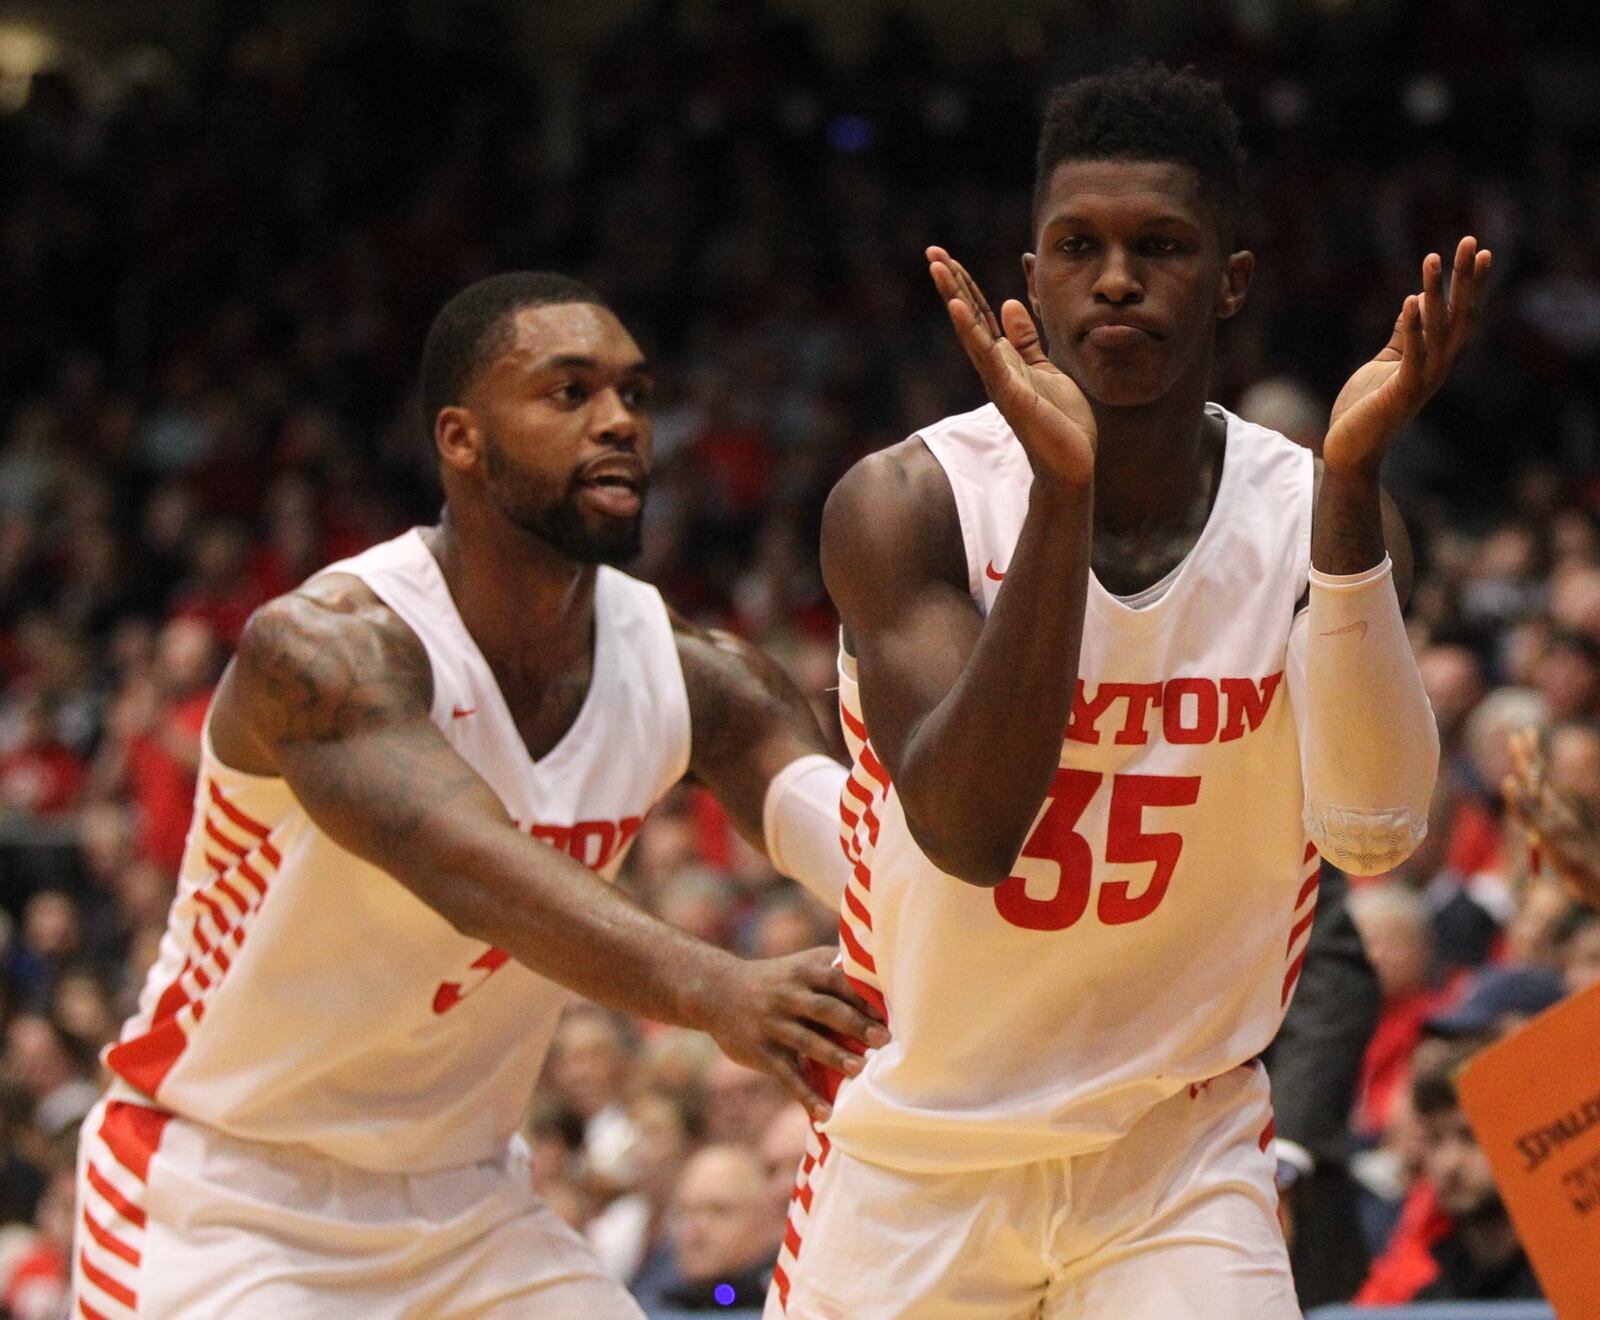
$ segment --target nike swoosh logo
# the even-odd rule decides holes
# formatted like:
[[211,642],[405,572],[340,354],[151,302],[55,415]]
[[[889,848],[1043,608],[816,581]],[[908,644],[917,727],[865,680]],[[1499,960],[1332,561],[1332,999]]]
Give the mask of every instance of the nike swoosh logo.
[[1347,625],[1341,628],[1324,632],[1318,635],[1325,636],[1334,636],[1357,631],[1360,639],[1364,639],[1368,628],[1368,621],[1360,620]]
[[1002,581],[1005,576],[1005,572],[996,570],[992,560],[986,565],[985,576],[994,581]]
[[457,706],[452,709],[452,718],[459,719],[467,717],[476,713],[476,708],[464,708]]

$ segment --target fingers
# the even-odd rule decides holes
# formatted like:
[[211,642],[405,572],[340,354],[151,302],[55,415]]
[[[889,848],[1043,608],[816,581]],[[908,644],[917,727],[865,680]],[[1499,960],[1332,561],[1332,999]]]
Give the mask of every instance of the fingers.
[[1441,353],[1445,348],[1449,318],[1445,300],[1441,257],[1436,253],[1428,253],[1423,262],[1423,290],[1420,301],[1422,326],[1425,345],[1428,350]]
[[1459,243],[1454,260],[1449,295],[1450,334],[1453,348],[1458,348],[1470,331],[1475,321],[1482,287],[1486,280],[1493,256],[1487,249],[1480,250],[1474,237],[1466,236]]
[[940,247],[930,247],[925,251],[931,267],[934,263],[944,266],[950,275],[954,286],[993,339],[999,339],[1002,333],[1000,323],[975,280],[962,264]]
[[824,1095],[812,1086],[796,1058],[778,1046],[772,1046],[763,1055],[764,1069],[779,1080],[792,1097],[798,1100],[816,1122],[825,1122],[831,1115],[831,1106]]
[[1005,336],[1024,363],[1030,366],[1046,365],[1048,360],[1042,346],[1037,328],[1028,310],[1019,300],[1009,299],[1003,305],[1001,311],[1001,322]]
[[1537,729],[1529,726],[1511,733],[1507,745],[1514,770],[1521,780],[1535,784],[1542,775],[1542,758],[1539,751]]
[[1422,321],[1421,297],[1410,294],[1404,301],[1397,328],[1401,354],[1397,383],[1402,397],[1413,407],[1427,389],[1425,337]]
[[832,964],[831,950],[819,949],[814,952],[822,957],[810,961],[806,967],[808,983],[816,993],[801,1015],[831,1028],[870,1047],[879,1047],[888,1043],[890,1036],[879,1015],[853,988],[842,970]]
[[775,1027],[772,1037],[797,1055],[811,1060],[835,1072],[850,1076],[858,1075],[864,1066],[862,1057],[828,1036],[795,1022],[787,1022]]

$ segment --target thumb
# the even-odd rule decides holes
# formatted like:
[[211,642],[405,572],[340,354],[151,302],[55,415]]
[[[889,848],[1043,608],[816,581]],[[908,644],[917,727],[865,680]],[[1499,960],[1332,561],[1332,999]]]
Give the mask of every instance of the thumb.
[[1030,366],[1044,365],[1047,361],[1036,325],[1027,309],[1019,300],[1009,299],[1002,305],[1000,317],[1005,336],[1024,363]]

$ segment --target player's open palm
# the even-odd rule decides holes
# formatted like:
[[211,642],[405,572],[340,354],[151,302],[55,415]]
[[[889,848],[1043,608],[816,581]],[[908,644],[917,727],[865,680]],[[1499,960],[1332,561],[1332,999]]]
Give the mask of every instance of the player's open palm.
[[1329,471],[1367,471],[1375,473],[1391,442],[1443,383],[1474,326],[1491,259],[1489,250],[1479,250],[1475,237],[1462,238],[1457,248],[1447,299],[1440,255],[1432,252],[1423,261],[1423,292],[1406,297],[1390,340],[1377,356],[1354,373],[1335,400],[1322,457]]
[[886,1029],[833,963],[833,948],[816,948],[785,957],[738,963],[737,983],[717,1006],[716,1019],[708,1029],[732,1060],[776,1076],[819,1122],[829,1114],[828,1100],[812,1084],[805,1061],[813,1061],[836,1073],[853,1074],[860,1070],[860,1057],[837,1042],[846,1039],[877,1047],[889,1041]]
[[1037,475],[1051,475],[1078,486],[1092,478],[1097,433],[1091,409],[1077,384],[1046,357],[1031,315],[1019,300],[1006,300],[997,318],[969,273],[941,247],[929,247],[926,252],[932,278],[946,305],[953,327],[992,400],[1025,449]]

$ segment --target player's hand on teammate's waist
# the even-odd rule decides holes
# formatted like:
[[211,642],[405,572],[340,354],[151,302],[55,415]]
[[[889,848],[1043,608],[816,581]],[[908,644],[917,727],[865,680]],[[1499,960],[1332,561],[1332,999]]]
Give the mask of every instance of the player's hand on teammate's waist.
[[1047,358],[1031,315],[1019,300],[1006,300],[997,318],[970,273],[941,247],[925,250],[933,280],[946,305],[953,327],[988,394],[1022,444],[1037,475],[1054,477],[1073,485],[1084,485],[1092,478],[1097,431],[1089,404],[1075,382]]
[[1470,236],[1461,239],[1456,251],[1448,293],[1444,287],[1443,264],[1438,253],[1429,253],[1422,265],[1423,291],[1406,297],[1389,341],[1376,357],[1355,371],[1336,399],[1324,445],[1323,460],[1328,471],[1364,471],[1374,476],[1386,450],[1399,432],[1442,385],[1473,328],[1492,256]]
[[889,1035],[878,1015],[850,986],[842,971],[832,965],[833,949],[816,948],[782,958],[732,962],[728,980],[713,997],[707,1029],[731,1059],[776,1076],[819,1122],[832,1112],[827,1098],[815,1088],[804,1064],[808,1059],[836,1073],[854,1076],[864,1066],[860,1054],[839,1043],[840,1039],[873,1048],[888,1043]]

